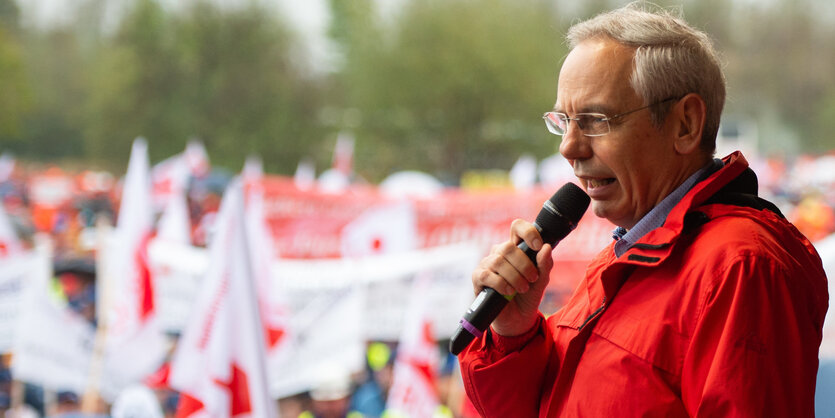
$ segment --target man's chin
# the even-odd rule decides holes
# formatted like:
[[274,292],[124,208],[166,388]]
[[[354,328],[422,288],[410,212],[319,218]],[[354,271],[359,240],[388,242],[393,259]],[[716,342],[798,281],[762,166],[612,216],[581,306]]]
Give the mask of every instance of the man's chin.
[[620,218],[613,209],[611,202],[604,201],[592,200],[591,203],[591,209],[593,214],[598,217],[606,219],[616,225],[617,225]]

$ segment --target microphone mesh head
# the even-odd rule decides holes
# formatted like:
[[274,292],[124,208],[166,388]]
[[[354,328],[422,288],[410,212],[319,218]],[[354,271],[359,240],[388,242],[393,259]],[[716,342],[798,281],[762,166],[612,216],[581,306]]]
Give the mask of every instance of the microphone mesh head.
[[574,224],[578,223],[587,209],[590,203],[590,197],[579,187],[573,183],[568,183],[563,186],[549,199],[553,205],[557,208],[558,212],[570,220]]
[[[576,225],[580,220],[589,206],[590,200],[589,196],[579,187],[572,183],[568,183],[563,186],[550,198],[538,215],[535,222],[541,229],[541,234],[544,241],[552,245],[566,236]],[[552,211],[548,206],[551,206],[557,212]]]

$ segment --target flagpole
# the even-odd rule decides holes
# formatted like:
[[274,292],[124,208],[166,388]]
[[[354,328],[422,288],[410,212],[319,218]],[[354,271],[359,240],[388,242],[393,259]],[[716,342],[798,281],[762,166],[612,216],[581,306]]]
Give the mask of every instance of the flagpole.
[[110,238],[112,231],[112,226],[108,217],[100,214],[96,220],[96,276],[97,298],[96,313],[97,323],[86,388],[81,401],[81,412],[90,414],[101,412],[99,408],[101,397],[98,389],[103,371],[104,353],[107,334],[107,317],[106,313],[110,302],[109,274],[106,266],[104,253],[108,247],[106,243]]

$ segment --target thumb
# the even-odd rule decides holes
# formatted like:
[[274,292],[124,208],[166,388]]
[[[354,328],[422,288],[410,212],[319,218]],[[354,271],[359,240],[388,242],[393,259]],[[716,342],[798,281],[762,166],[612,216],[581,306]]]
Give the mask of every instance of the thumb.
[[537,288],[538,286],[546,287],[550,280],[550,271],[552,270],[554,263],[552,255],[552,245],[545,243],[537,254],[537,263],[539,276],[536,283]]

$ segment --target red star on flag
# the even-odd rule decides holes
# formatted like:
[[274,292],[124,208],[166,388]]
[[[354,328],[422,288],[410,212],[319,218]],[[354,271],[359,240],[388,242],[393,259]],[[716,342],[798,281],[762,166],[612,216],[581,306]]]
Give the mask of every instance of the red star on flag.
[[230,393],[230,416],[232,417],[252,412],[252,409],[249,394],[248,379],[246,373],[234,362],[231,363],[231,373],[230,380],[226,382],[214,378],[214,382],[226,388]]

